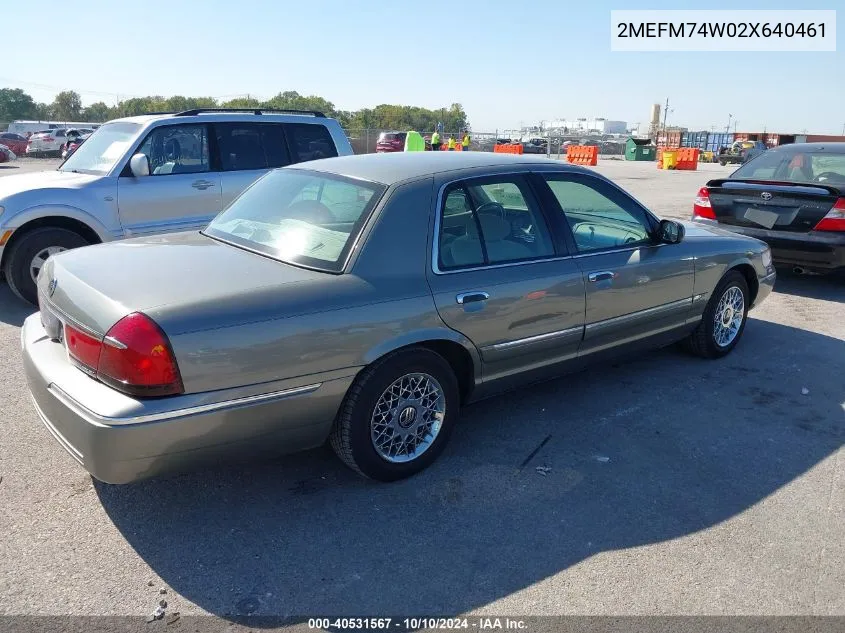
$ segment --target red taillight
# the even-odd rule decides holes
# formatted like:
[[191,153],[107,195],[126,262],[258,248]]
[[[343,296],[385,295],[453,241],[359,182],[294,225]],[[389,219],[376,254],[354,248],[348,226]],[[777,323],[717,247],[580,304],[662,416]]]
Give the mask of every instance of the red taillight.
[[65,338],[69,354],[79,364],[95,373],[98,379],[122,392],[138,396],[160,396],[178,394],[184,391],[178,368],[167,338],[155,322],[142,313],[132,313],[119,321],[109,330],[103,339],[92,336],[71,325],[65,325]]
[[100,339],[83,332],[75,327],[66,324],[64,328],[64,332],[68,353],[78,362],[88,368],[96,371],[99,361],[102,344]]
[[817,231],[830,231],[841,232],[845,231],[845,198],[839,198],[831,209],[826,215],[813,229]]
[[716,216],[711,206],[708,189],[705,187],[701,187],[694,201],[693,216],[703,218],[715,220]]
[[107,333],[102,345],[97,371],[98,378],[116,388],[135,395],[148,396],[158,396],[182,393],[183,387],[178,368],[167,338],[158,326],[148,317],[141,313],[133,313],[117,322]]

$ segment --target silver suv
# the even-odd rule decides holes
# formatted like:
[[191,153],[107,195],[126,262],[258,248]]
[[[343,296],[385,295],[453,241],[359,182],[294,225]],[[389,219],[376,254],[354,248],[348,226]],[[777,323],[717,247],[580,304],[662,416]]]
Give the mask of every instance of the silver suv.
[[129,237],[202,228],[249,185],[269,170],[293,163],[354,153],[338,122],[318,112],[292,111],[196,109],[174,114],[145,115],[114,120],[101,126],[56,170],[0,178],[0,266],[11,289],[24,300],[37,302],[35,279],[47,257],[62,250]]

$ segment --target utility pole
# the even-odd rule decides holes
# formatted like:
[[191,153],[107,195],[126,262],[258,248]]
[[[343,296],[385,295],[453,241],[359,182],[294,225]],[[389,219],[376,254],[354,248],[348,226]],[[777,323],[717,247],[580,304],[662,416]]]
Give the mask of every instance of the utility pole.
[[664,145],[668,145],[668,140],[666,137],[666,123],[668,115],[669,102],[669,98],[667,96],[666,103],[664,109],[663,133],[664,137]]
[[725,132],[726,134],[730,132],[730,127],[732,116],[733,115],[729,113],[728,123],[727,124]]
[[845,124],[844,122],[842,129],[841,135],[844,136],[845,136]]

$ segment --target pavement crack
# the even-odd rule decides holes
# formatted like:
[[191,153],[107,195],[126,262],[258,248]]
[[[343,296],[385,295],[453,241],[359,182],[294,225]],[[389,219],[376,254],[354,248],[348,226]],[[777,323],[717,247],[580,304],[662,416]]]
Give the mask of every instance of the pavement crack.
[[551,439],[552,435],[550,434],[543,439],[539,444],[525,459],[521,464],[519,468],[520,471],[526,467],[529,463],[537,454],[548,442]]

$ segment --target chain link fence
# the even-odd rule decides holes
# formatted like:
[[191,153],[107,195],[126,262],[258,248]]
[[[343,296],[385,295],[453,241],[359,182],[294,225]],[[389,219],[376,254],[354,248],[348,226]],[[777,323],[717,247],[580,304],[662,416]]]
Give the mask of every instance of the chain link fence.
[[[532,134],[523,134],[510,130],[498,130],[494,132],[470,132],[470,150],[492,152],[497,142],[514,142],[523,144],[525,154],[545,155],[554,158],[565,157],[567,146],[572,144],[579,145],[594,145],[599,147],[599,155],[606,157],[624,157],[625,139],[615,137],[611,138],[587,138],[577,135],[554,132],[543,132]],[[379,137],[385,133],[397,133],[395,129],[368,128],[370,129],[344,129],[355,154],[375,153]],[[461,143],[462,133],[458,131],[450,132],[441,133],[441,142],[446,143],[452,133],[457,143]],[[428,142],[432,132],[421,132]]]

